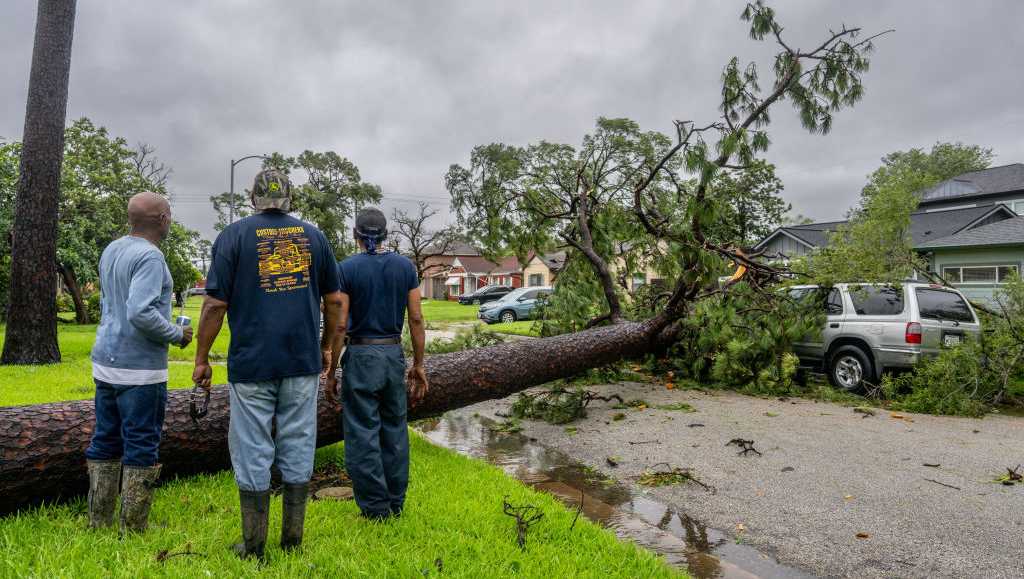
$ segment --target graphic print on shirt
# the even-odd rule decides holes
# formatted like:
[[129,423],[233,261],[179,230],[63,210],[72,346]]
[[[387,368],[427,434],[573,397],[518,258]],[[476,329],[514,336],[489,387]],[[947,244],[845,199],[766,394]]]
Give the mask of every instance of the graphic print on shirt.
[[268,294],[305,288],[309,286],[311,258],[308,239],[302,226],[279,228],[260,228],[256,230],[259,267],[260,287]]

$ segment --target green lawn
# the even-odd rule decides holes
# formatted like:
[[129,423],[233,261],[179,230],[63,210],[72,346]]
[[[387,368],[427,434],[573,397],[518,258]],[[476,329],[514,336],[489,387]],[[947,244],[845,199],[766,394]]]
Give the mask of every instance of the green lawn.
[[471,305],[461,305],[457,302],[442,300],[425,300],[422,304],[424,316],[427,323],[438,323],[457,322],[476,321],[479,306]]
[[[87,531],[84,500],[61,506],[48,506],[29,513],[0,519],[0,577],[411,577],[434,576],[469,577],[681,577],[651,553],[617,540],[613,534],[581,518],[570,531],[574,514],[550,496],[532,490],[489,465],[434,446],[416,436],[412,440],[411,486],[403,518],[383,525],[361,520],[354,502],[314,501],[309,505],[304,546],[300,553],[286,554],[279,549],[280,498],[273,499],[266,565],[236,559],[226,548],[240,537],[237,495],[230,472],[167,482],[157,493],[149,532],[119,542],[116,531]],[[516,547],[514,521],[501,511],[504,496],[514,505],[531,504],[542,510],[545,517],[529,529],[526,552]],[[318,464],[343,461],[341,444],[318,451]],[[202,554],[170,557],[161,561],[157,554],[186,551]]]
[[[40,366],[0,366],[0,382],[3,386],[0,396],[0,405],[22,405],[56,401],[92,398],[94,391],[89,354],[95,339],[96,325],[58,324],[58,340],[63,362],[54,365]],[[172,346],[169,351],[169,388],[187,388],[192,386],[191,378],[195,353],[195,341],[184,349]],[[212,349],[211,356],[214,360],[226,360],[230,332],[225,324]],[[194,297],[189,300],[184,313],[192,318],[193,324],[198,322],[201,299]],[[214,383],[223,383],[227,381],[226,366],[221,362],[214,365]],[[5,326],[0,325],[0,349],[3,343]],[[179,314],[176,307],[174,315]]]
[[535,322],[527,320],[509,323],[500,323],[487,326],[488,330],[499,333],[535,337],[539,336],[533,328]]

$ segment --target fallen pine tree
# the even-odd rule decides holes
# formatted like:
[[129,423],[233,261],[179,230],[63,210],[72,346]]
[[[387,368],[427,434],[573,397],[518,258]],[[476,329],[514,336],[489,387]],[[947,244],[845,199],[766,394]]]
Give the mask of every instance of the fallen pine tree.
[[[874,36],[859,40],[860,28],[831,29],[822,43],[809,51],[787,45],[773,10],[760,2],[748,3],[742,14],[754,40],[775,40],[777,47],[770,85],[762,89],[755,63],[742,67],[734,57],[723,70],[719,119],[702,126],[692,121],[675,121],[675,141],[664,135],[642,131],[629,119],[599,119],[596,133],[586,136],[581,147],[541,142],[524,148],[496,143],[474,148],[468,169],[453,164],[445,178],[453,208],[467,233],[496,255],[511,248],[566,247],[571,251],[553,298],[556,305],[561,292],[577,293],[563,312],[580,307],[589,315],[603,297],[606,309],[582,325],[588,330],[539,340],[523,341],[429,357],[426,370],[431,386],[426,398],[410,407],[410,418],[427,417],[487,399],[501,398],[525,388],[654,351],[667,342],[699,301],[721,294],[732,284],[741,282],[768,300],[779,297],[772,287],[788,269],[769,265],[772,255],[742,250],[745,240],[727,225],[736,218],[725,183],[757,174],[768,145],[769,108],[786,99],[798,110],[802,125],[811,132],[828,133],[834,112],[859,100],[864,93],[860,75],[867,70]],[[92,401],[0,408],[0,513],[8,513],[29,505],[81,494],[85,489],[84,453],[94,423]],[[215,471],[230,466],[227,444],[228,398],[225,387],[216,387],[206,417],[196,425],[189,416],[189,391],[170,393],[160,458],[167,476]],[[659,287],[646,313],[626,315],[620,295],[625,286],[615,263],[637,264],[652,258],[665,267],[672,283]],[[322,446],[342,439],[338,413],[321,401],[317,443]],[[737,271],[722,288],[717,280],[730,263]],[[585,277],[570,273],[582,263],[589,270]],[[765,213],[765,208],[755,204],[748,212]],[[649,316],[643,323],[623,320]]]
[[[531,386],[577,374],[588,369],[652,351],[669,336],[659,339],[654,322],[624,323],[546,339],[515,341],[495,346],[429,357],[426,362],[430,388],[425,398],[409,408],[411,419],[425,418],[480,401],[501,398]],[[0,408],[0,514],[7,514],[28,506],[75,497],[88,490],[84,453],[89,443],[94,423],[93,401],[87,400]],[[227,386],[215,386],[212,391],[208,415],[194,424],[189,413],[190,390],[169,391],[160,456],[163,478],[230,469],[227,436],[229,418]],[[328,445],[343,439],[340,413],[329,407],[321,395],[318,414],[318,446]]]

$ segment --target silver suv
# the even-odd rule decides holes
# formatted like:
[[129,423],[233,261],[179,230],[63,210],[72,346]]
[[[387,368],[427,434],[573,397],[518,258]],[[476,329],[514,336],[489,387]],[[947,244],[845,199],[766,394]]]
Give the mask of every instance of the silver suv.
[[822,332],[794,345],[794,352],[800,359],[801,365],[825,372],[831,384],[846,390],[861,390],[866,383],[877,383],[885,370],[910,368],[924,358],[937,355],[942,348],[954,346],[963,341],[966,334],[978,335],[980,326],[974,310],[958,290],[909,280],[897,286],[862,284],[838,284],[830,289],[814,286],[794,286],[788,290],[793,298],[806,299],[816,294],[825,304],[827,320]]

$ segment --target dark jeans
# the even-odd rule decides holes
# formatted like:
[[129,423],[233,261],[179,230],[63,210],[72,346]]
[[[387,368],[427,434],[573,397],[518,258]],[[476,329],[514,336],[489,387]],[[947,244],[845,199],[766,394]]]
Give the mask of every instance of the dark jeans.
[[157,464],[159,448],[167,398],[167,382],[154,384],[130,386],[110,384],[96,379],[95,404],[96,423],[91,443],[86,452],[86,457],[91,460],[105,460],[122,459],[122,463],[127,466],[149,467]]
[[409,478],[409,446],[407,426],[407,403],[404,355],[400,345],[354,345],[347,348],[343,358],[342,393],[346,467],[353,484],[354,497],[363,514],[374,515],[398,514],[402,511]]

